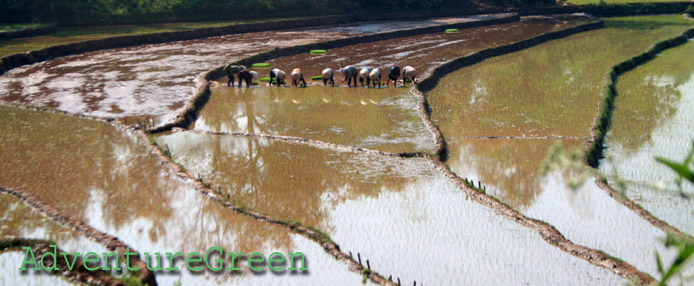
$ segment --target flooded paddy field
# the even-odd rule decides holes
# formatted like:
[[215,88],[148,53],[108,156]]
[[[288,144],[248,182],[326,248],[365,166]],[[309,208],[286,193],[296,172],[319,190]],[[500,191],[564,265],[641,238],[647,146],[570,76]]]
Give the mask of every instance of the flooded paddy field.
[[[210,99],[191,128],[208,131],[259,133],[294,136],[392,152],[430,152],[434,146],[433,138],[426,128],[417,112],[417,98],[404,88],[377,89],[361,89],[318,87],[295,90],[280,89],[273,87],[267,88],[263,85],[246,90],[228,88],[224,85],[225,79],[220,79],[219,85],[213,89]],[[336,71],[342,66],[350,64],[384,68],[402,59],[401,67],[411,64],[426,72],[444,62],[482,49],[510,43],[549,32],[588,22],[590,18],[578,15],[548,17],[526,17],[521,22],[460,30],[456,34],[438,33],[375,42],[328,50],[326,55],[313,55],[305,54],[281,58],[269,61],[273,66],[289,71],[294,67],[300,67],[306,78],[320,73],[323,68],[331,67]],[[341,75],[336,72],[337,85],[341,85]],[[382,69],[384,82],[387,77],[387,69]],[[319,81],[309,81],[317,85]]]
[[368,89],[317,87],[295,89],[291,88],[257,87],[246,89],[220,87],[212,89],[210,99],[191,128],[197,130],[210,131],[256,133],[295,136],[359,147],[395,152],[430,151],[434,145],[433,139],[417,112],[417,99],[407,88]]
[[[86,253],[90,251],[99,252],[108,252],[103,246],[91,240],[83,235],[40,215],[27,205],[15,197],[5,194],[0,194],[0,244],[17,239],[31,239],[52,242],[62,251]],[[25,273],[16,270],[21,267],[25,257],[26,251],[19,248],[0,251],[0,285],[15,285],[19,281],[31,285],[77,285],[57,275],[51,275],[41,271],[29,271]],[[27,268],[33,268],[30,263]]]
[[[185,131],[157,137],[159,145],[168,147],[175,161],[216,189],[228,192],[238,203],[277,217],[295,219],[306,225],[312,225],[326,232],[344,250],[369,260],[374,270],[386,276],[396,275],[408,284],[415,279],[418,283],[444,285],[457,285],[463,281],[467,283],[478,281],[503,284],[540,283],[548,278],[566,284],[619,284],[623,281],[618,276],[565,253],[546,243],[533,231],[494,214],[491,210],[467,199],[448,179],[433,170],[426,160],[401,159],[326,150],[308,146],[271,140],[194,133]],[[539,266],[550,270],[541,273],[531,270]]]
[[372,33],[469,21],[493,17],[472,16],[468,17],[399,22],[395,21],[352,23],[339,27],[325,27],[237,34],[193,40],[99,51],[60,58],[14,69],[0,76],[0,100],[55,108],[69,112],[104,117],[130,118],[133,123],[140,121],[154,126],[171,122],[194,94],[198,75],[212,68],[272,49]]
[[[94,229],[113,236],[141,252],[203,252],[215,245],[234,252],[303,252],[310,272],[252,272],[244,262],[241,272],[156,272],[158,285],[277,285],[362,285],[362,276],[349,261],[330,251],[331,243],[299,232],[297,225],[328,236],[344,255],[349,254],[384,277],[402,278],[403,285],[458,285],[462,284],[529,285],[623,285],[625,276],[590,257],[562,245],[537,224],[555,228],[576,246],[601,250],[658,279],[654,251],[669,265],[676,254],[657,240],[666,234],[621,204],[589,180],[578,191],[566,187],[569,176],[555,171],[542,178],[538,173],[547,149],[559,139],[567,148],[584,148],[604,89],[607,72],[612,65],[647,49],[653,43],[679,34],[692,23],[678,16],[648,16],[606,19],[605,29],[578,34],[508,55],[492,58],[445,76],[428,96],[434,123],[442,129],[450,153],[446,163],[458,176],[483,183],[485,192],[506,204],[512,209],[491,208],[458,185],[429,157],[402,158],[359,148],[393,152],[432,152],[434,139],[417,110],[419,100],[408,88],[276,87],[227,88],[223,79],[213,84],[210,98],[189,130],[177,129],[145,138],[138,132],[115,123],[50,112],[0,105],[5,124],[0,129],[0,186],[24,191]],[[152,125],[170,122],[193,94],[198,74],[222,64],[269,49],[386,30],[479,19],[487,16],[406,22],[370,23],[292,31],[264,32],[90,53],[15,69],[0,77],[0,87],[9,90],[1,100],[49,107],[76,113],[133,120],[152,119]],[[592,21],[586,16],[525,17],[521,22],[363,44],[327,51],[326,56],[301,55],[276,59],[271,63],[288,71],[295,66],[303,69],[307,79],[325,67],[362,66],[415,65],[423,76],[440,63],[478,51]],[[40,216],[13,196],[0,195],[0,234],[5,238],[37,238],[55,240],[65,250],[99,251],[104,247]],[[692,77],[685,62],[676,67],[686,74],[669,74],[664,67],[646,75],[685,95]],[[666,94],[652,109],[669,111],[651,129],[656,131],[679,113],[673,102],[685,97]],[[226,206],[205,190],[204,183],[230,200]],[[12,260],[22,255],[0,252],[0,267]],[[177,174],[167,158],[184,168]],[[24,281],[19,276],[6,276],[7,281]],[[636,74],[629,87],[645,77]],[[651,138],[667,138],[653,130]],[[279,136],[294,136],[296,140],[282,140]],[[529,224],[527,218],[544,221]],[[691,50],[672,50],[687,55]],[[195,184],[190,176],[205,182]]]
[[[694,43],[690,42],[685,45],[665,51],[655,59],[620,77],[617,87],[619,95],[616,100],[612,123],[606,144],[608,160],[601,165],[605,172],[612,173],[615,169],[619,176],[629,181],[626,195],[659,218],[662,219],[686,233],[694,236],[694,203],[690,200],[683,200],[676,191],[675,174],[667,167],[654,161],[656,156],[682,162],[693,145],[694,132],[694,63],[685,59],[694,53]],[[683,183],[684,191],[691,194],[694,190],[691,184]],[[671,191],[660,190],[652,185],[659,182]]]
[[[192,184],[184,182],[168,170],[151,154],[146,142],[140,137],[127,130],[121,130],[106,123],[57,114],[0,106],[0,110],[14,120],[8,121],[2,131],[2,172],[0,185],[30,192],[70,216],[80,219],[96,229],[116,236],[139,251],[156,251],[205,252],[210,246],[219,246],[228,251],[259,252],[267,254],[277,251],[281,253],[301,251],[310,259],[310,273],[293,273],[253,275],[247,269],[242,273],[225,272],[222,276],[209,273],[201,275],[185,271],[156,277],[160,285],[170,285],[179,280],[188,285],[261,282],[266,283],[301,284],[330,281],[359,284],[361,276],[348,270],[347,265],[334,259],[318,244],[286,229],[246,217],[225,208],[197,192]],[[21,224],[26,219],[11,219]],[[70,130],[69,136],[60,130]]]
[[556,172],[544,178],[537,174],[543,158],[555,140],[561,140],[565,147],[583,148],[590,135],[590,128],[606,85],[605,77],[611,66],[640,53],[655,43],[675,36],[691,26],[691,22],[678,15],[617,18],[605,19],[606,28],[583,33],[504,56],[489,59],[479,64],[462,69],[443,78],[435,89],[427,94],[432,110],[432,119],[443,131],[450,153],[448,163],[452,170],[460,176],[482,182],[488,193],[507,203],[529,217],[540,219],[554,226],[568,238],[576,243],[597,249],[619,258],[656,277],[658,273],[653,254],[655,250],[672,262],[674,251],[665,249],[658,239],[666,235],[663,231],[653,226],[610,197],[591,181],[576,191],[567,188],[566,176]]
[[605,77],[612,66],[644,51],[657,42],[676,36],[691,26],[692,22],[678,15],[666,16],[652,16],[605,19],[606,28],[578,34],[561,40],[552,41],[539,46],[514,53],[489,59],[479,64],[459,70],[440,81],[436,89],[429,92],[428,100],[432,108],[432,119],[442,130],[447,139],[474,136],[505,136],[534,137],[589,136],[591,124],[597,113],[597,108],[606,88]]
[[[349,65],[353,65],[358,68],[366,67],[373,68],[380,68],[383,76],[381,81],[386,82],[389,69],[394,64],[399,64],[401,68],[409,65],[415,67],[419,72],[418,77],[422,78],[432,69],[445,62],[486,48],[490,48],[518,41],[545,33],[562,29],[588,22],[593,20],[583,15],[537,16],[525,17],[519,22],[465,29],[461,29],[456,33],[444,33],[444,32],[407,37],[369,43],[353,45],[346,47],[326,50],[326,54],[313,55],[309,53],[271,60],[272,67],[290,71],[294,68],[301,68],[307,79],[313,76],[320,76],[323,69],[329,67],[336,71],[335,78],[337,84],[347,84],[342,82],[343,77],[337,72],[339,68]],[[320,81],[310,81],[313,85],[324,84]]]

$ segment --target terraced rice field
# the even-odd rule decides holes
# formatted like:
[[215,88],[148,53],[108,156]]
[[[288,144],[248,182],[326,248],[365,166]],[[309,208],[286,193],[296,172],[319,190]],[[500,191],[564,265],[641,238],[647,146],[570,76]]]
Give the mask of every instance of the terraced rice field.
[[[482,60],[441,77],[434,88],[423,95],[413,87],[347,88],[337,74],[338,87],[324,87],[317,81],[304,88],[253,86],[249,88],[227,87],[225,77],[207,83],[199,75],[218,66],[271,49],[382,31],[488,19],[494,15],[476,17],[355,24],[348,27],[323,27],[298,31],[264,32],[112,50],[60,58],[11,70],[0,77],[0,112],[4,119],[0,134],[0,244],[25,238],[56,242],[60,249],[71,252],[103,252],[128,248],[144,252],[204,252],[213,246],[247,253],[303,253],[308,271],[253,270],[250,256],[242,260],[240,271],[160,271],[136,273],[107,272],[104,279],[147,279],[136,275],[151,275],[156,285],[366,285],[423,285],[619,285],[639,279],[647,283],[660,278],[654,251],[669,265],[678,253],[658,240],[666,235],[665,229],[616,199],[591,179],[575,190],[568,187],[572,173],[555,171],[545,176],[538,174],[547,150],[558,140],[566,148],[585,149],[612,66],[692,27],[693,22],[678,15],[606,18],[604,28],[581,32]],[[671,178],[650,159],[656,155],[680,159],[692,141],[690,111],[694,65],[683,59],[693,52],[692,42],[666,52],[619,78],[617,101],[606,151],[622,176],[636,182]],[[287,71],[300,66],[308,80],[326,67],[365,66],[386,70],[391,64],[415,65],[421,81],[444,63],[476,52],[599,21],[587,15],[526,16],[517,22],[385,40],[272,59],[269,64]],[[682,232],[692,234],[693,207],[690,201],[630,184],[626,196]],[[74,281],[39,272],[23,274],[16,270],[25,255],[17,247],[0,252],[0,284],[69,285]],[[149,134],[138,128],[171,124],[201,84],[209,84],[210,93],[195,111],[191,124]],[[140,257],[137,263],[149,266],[155,259]]]
[[[607,164],[603,166],[606,172],[613,172],[613,167],[620,176],[630,181],[627,190],[627,195],[658,217],[689,234],[694,236],[694,206],[690,200],[680,200],[674,175],[669,169],[655,161],[654,157],[658,156],[681,161],[687,154],[687,150],[691,149],[694,137],[694,120],[691,111],[694,106],[694,64],[684,59],[694,51],[694,43],[690,42],[682,46],[663,52],[655,59],[620,78],[617,86],[619,94],[616,104],[611,131],[608,135],[608,158],[615,165]],[[648,186],[659,181],[670,191],[662,191]],[[694,190],[691,185],[683,184],[684,191],[690,193]]]

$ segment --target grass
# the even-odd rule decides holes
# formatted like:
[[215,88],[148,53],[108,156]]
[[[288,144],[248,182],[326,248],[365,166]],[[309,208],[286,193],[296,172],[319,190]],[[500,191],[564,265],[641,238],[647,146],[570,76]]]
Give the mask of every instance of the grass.
[[0,24],[0,33],[3,32],[11,32],[24,30],[38,28],[49,26],[49,24],[37,23],[13,23],[9,24]]
[[271,67],[271,63],[255,63],[251,65],[253,66],[251,67],[256,68],[267,68]]
[[254,20],[236,21],[194,22],[163,23],[159,24],[137,25],[92,26],[80,27],[60,27],[56,32],[39,36],[0,41],[0,57],[29,51],[38,50],[52,46],[105,38],[117,36],[137,35],[153,33],[170,32],[189,30],[203,28],[227,26],[231,25],[262,22],[301,19],[307,19],[312,17],[297,17],[295,18],[285,18]]
[[321,80],[324,78],[321,76],[313,76],[309,79],[314,80]]
[[448,33],[458,33],[459,31],[459,29],[451,28],[453,29],[447,29],[443,32]]

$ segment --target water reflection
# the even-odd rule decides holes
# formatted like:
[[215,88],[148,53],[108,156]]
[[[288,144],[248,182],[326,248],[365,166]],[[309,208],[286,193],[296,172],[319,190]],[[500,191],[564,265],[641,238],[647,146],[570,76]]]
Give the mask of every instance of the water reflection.
[[[443,78],[428,97],[433,110],[432,118],[447,138],[461,136],[590,136],[590,128],[596,113],[596,108],[604,95],[605,77],[612,66],[647,49],[654,43],[678,35],[692,24],[679,16],[646,16],[605,20],[606,28],[582,33],[557,41],[553,41],[515,53],[489,59],[479,64],[462,69]],[[614,22],[630,21],[635,26],[641,25],[649,29],[625,29]],[[661,21],[667,21],[670,25],[660,25]]]
[[0,100],[56,108],[73,113],[82,113],[97,116],[127,118],[129,123],[141,122],[150,125],[170,123],[194,94],[195,80],[198,75],[214,67],[274,48],[287,47],[363,34],[434,25],[469,21],[475,17],[461,17],[416,21],[362,22],[333,27],[318,27],[301,29],[237,34],[161,44],[106,50],[60,58],[14,69],[0,76]]
[[[378,68],[382,68],[383,82],[387,79],[388,70],[392,64],[396,63],[403,67],[408,65],[416,67],[420,73],[420,79],[432,69],[445,62],[468,54],[472,52],[521,40],[548,32],[565,28],[587,22],[589,18],[578,16],[556,16],[552,17],[526,17],[520,22],[491,26],[487,26],[460,30],[459,33],[434,33],[374,42],[327,50],[327,54],[319,55],[303,54],[271,60],[274,66],[290,70],[295,67],[300,67],[306,76],[318,76],[325,67],[332,67],[335,71],[339,67],[350,65]],[[342,77],[336,72],[336,83],[340,85]],[[314,84],[322,84],[322,80],[310,82]]]
[[249,89],[227,88],[214,88],[209,101],[199,114],[199,118],[192,127],[199,130],[258,133],[295,136],[354,146],[394,152],[429,151],[434,147],[433,138],[416,111],[417,99],[405,88],[368,89],[317,87],[303,89],[258,87]]
[[[449,158],[449,165],[454,172],[461,176],[479,183],[480,180],[486,188],[487,193],[508,204],[515,209],[523,211],[530,207],[534,203],[536,198],[542,191],[543,180],[538,171],[543,160],[545,152],[556,142],[552,140],[535,140],[531,139],[525,140],[506,140],[502,139],[492,140],[483,139],[479,140],[461,140],[447,141],[448,147],[455,156]],[[562,142],[565,148],[581,148],[586,140],[563,140]]]
[[[215,284],[241,281],[247,283],[279,283],[314,284],[318,281],[342,281],[360,283],[359,275],[348,271],[346,266],[329,255],[317,244],[284,228],[257,221],[230,211],[202,196],[193,187],[165,169],[151,153],[143,140],[131,132],[115,128],[109,124],[50,113],[4,107],[0,107],[0,111],[8,116],[0,136],[1,163],[0,185],[30,191],[41,199],[73,217],[79,218],[95,228],[118,237],[125,243],[140,251],[181,252],[204,251],[213,246],[220,246],[228,250],[250,252],[257,251],[268,254],[275,250],[283,253],[300,251],[310,258],[312,267],[310,275],[291,276],[287,275],[272,275],[254,276],[245,271],[243,275],[193,275],[187,271],[180,273],[184,284]],[[179,275],[166,274],[156,277],[162,285],[174,284]],[[25,229],[25,218],[11,219],[17,225],[13,229]]]
[[[566,189],[564,177],[556,174],[547,178],[540,178],[535,174],[552,141],[548,140],[459,140],[459,138],[474,136],[515,136],[522,137],[567,136],[589,136],[597,105],[603,95],[606,74],[611,66],[643,51],[656,42],[677,35],[692,24],[678,16],[648,16],[606,20],[606,28],[574,35],[560,41],[554,41],[515,53],[490,59],[446,76],[428,96],[433,110],[432,118],[441,129],[449,143],[449,165],[459,176],[481,180],[488,187],[490,193],[527,215],[547,222],[575,243],[602,250],[621,259],[655,276],[657,272],[653,256],[654,249],[665,254],[666,260],[672,260],[674,253],[665,251],[658,239],[665,234],[608,196],[594,184],[590,183],[576,193]],[[582,148],[581,140],[563,140],[565,146]],[[638,28],[624,29],[624,21],[631,21],[634,26],[646,26],[646,30]]]
[[[683,199],[677,195],[647,187],[648,183],[663,181],[671,189],[677,188],[674,183],[675,175],[669,168],[657,163],[654,158],[658,156],[678,160],[685,158],[692,145],[694,138],[694,117],[691,112],[694,108],[694,65],[690,61],[682,60],[694,52],[694,45],[690,42],[680,47],[665,51],[652,61],[620,77],[617,87],[619,93],[607,142],[608,150],[607,154],[611,157],[620,176],[640,183],[629,185],[627,195],[657,217],[664,220],[684,232],[694,235],[694,202]],[[694,191],[692,184],[683,184],[684,189],[689,192]],[[612,172],[613,168],[608,164],[602,164],[606,171]]]
[[47,274],[42,271],[31,271],[23,273],[17,270],[18,266],[24,258],[25,253],[21,251],[10,251],[8,252],[0,252],[0,274],[0,285],[16,285],[21,282],[24,285],[49,285],[58,286],[79,285],[76,283],[72,283],[61,277],[60,276]]
[[[331,204],[347,199],[362,196],[377,196],[385,185],[394,190],[401,188],[409,180],[414,179],[409,172],[419,172],[401,168],[407,166],[394,161],[382,161],[378,158],[349,153],[342,153],[271,140],[194,134],[189,132],[180,132],[157,138],[161,145],[168,146],[173,154],[173,158],[195,174],[200,176],[215,188],[220,187],[239,203],[279,217],[298,220],[303,223],[324,229],[330,227],[325,221],[326,214],[332,209]],[[326,199],[332,203],[326,205]]]
[[[423,160],[372,157],[349,153],[339,153],[285,142],[179,132],[156,138],[160,143],[168,146],[172,151],[174,159],[212,185],[230,193],[230,197],[264,212],[314,225],[325,231],[347,252],[360,253],[363,260],[369,259],[373,268],[385,276],[398,275],[406,285],[417,279],[418,283],[444,285],[458,285],[463,281],[470,283],[482,281],[493,284],[517,284],[530,281],[546,281],[547,277],[563,284],[600,283],[616,284],[622,282],[619,278],[605,270],[569,255],[543,241],[534,231],[507,220],[480,204],[470,201],[449,181]],[[543,272],[532,271],[539,265],[546,265]]]
[[[60,225],[49,219],[44,217],[22,202],[18,199],[12,196],[4,194],[0,194],[0,240],[19,239],[30,239],[47,240],[55,242],[59,249],[70,252],[83,252],[94,251],[98,252],[105,251],[104,247],[65,226]],[[18,268],[21,260],[17,260],[14,265]]]

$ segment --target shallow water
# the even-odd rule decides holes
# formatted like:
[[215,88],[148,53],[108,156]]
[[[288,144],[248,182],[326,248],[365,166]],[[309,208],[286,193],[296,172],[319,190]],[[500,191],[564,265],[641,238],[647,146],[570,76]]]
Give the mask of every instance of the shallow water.
[[[81,234],[74,231],[69,228],[56,223],[50,219],[46,218],[38,213],[15,197],[4,194],[0,194],[0,240],[15,239],[32,239],[47,240],[55,242],[58,247],[64,251],[85,253],[89,251],[101,252],[106,250],[104,247]],[[22,260],[21,259],[15,263],[18,269]]]
[[2,156],[0,185],[29,191],[69,215],[80,219],[97,229],[116,236],[125,243],[142,252],[180,252],[204,251],[213,246],[223,247],[227,251],[260,252],[267,255],[275,251],[284,253],[300,251],[306,254],[310,275],[271,274],[253,275],[247,269],[243,275],[195,275],[187,271],[176,274],[164,274],[156,277],[160,284],[169,285],[180,279],[186,285],[214,284],[236,282],[243,284],[258,283],[311,284],[337,281],[356,284],[361,282],[359,274],[348,271],[346,264],[337,261],[329,255],[316,243],[282,228],[243,216],[221,207],[197,192],[191,184],[184,182],[162,166],[150,152],[144,140],[131,132],[113,127],[105,123],[75,118],[69,116],[4,107],[0,107],[1,113],[9,115],[1,133],[0,148]]
[[[103,246],[70,229],[42,216],[13,196],[0,193],[0,240],[19,239],[35,239],[53,241],[61,251],[85,253],[91,251],[99,253],[108,252]],[[0,252],[0,285],[15,285],[20,281],[27,285],[74,285],[59,276],[47,274],[43,271],[29,271],[25,273],[18,270],[25,258],[26,251],[18,249],[11,251]]]
[[[448,164],[459,176],[479,180],[489,188],[488,192],[527,215],[547,222],[575,243],[602,250],[609,254],[624,260],[658,278],[653,254],[656,249],[669,261],[674,253],[664,250],[659,238],[666,235],[616,201],[610,198],[591,181],[576,192],[568,190],[563,176],[554,174],[542,179],[537,174],[541,162],[553,141],[538,138],[570,136],[577,140],[563,140],[566,146],[582,149],[604,90],[607,71],[611,66],[643,51],[657,41],[675,36],[692,24],[679,16],[650,16],[606,19],[606,28],[575,35],[515,53],[490,59],[446,76],[428,96],[432,109],[432,118],[444,133],[450,152]],[[485,136],[518,137],[525,139],[466,139]]]
[[[568,239],[578,244],[601,250],[613,256],[626,261],[640,270],[657,277],[657,270],[653,252],[658,250],[665,261],[669,261],[674,258],[675,252],[664,248],[659,239],[664,238],[666,234],[643,219],[617,201],[611,198],[590,179],[581,188],[574,190],[568,188],[565,175],[560,173],[551,173],[545,177],[541,176],[538,171],[546,151],[555,142],[551,140],[462,140],[447,143],[449,147],[456,156],[449,159],[450,168],[460,176],[482,183],[489,194],[509,204],[526,216],[544,221],[555,227]],[[561,142],[565,149],[582,147],[583,140],[566,140]]]
[[[503,284],[542,283],[548,279],[563,284],[619,284],[623,280],[604,269],[593,266],[546,243],[533,231],[497,215],[492,210],[466,199],[464,194],[425,161],[375,157],[351,153],[340,153],[289,143],[240,137],[205,135],[188,132],[178,132],[156,138],[161,145],[168,146],[175,160],[216,188],[230,192],[231,198],[265,213],[292,218],[326,231],[341,247],[344,252],[360,253],[362,260],[368,259],[373,269],[387,277],[393,275],[408,284],[415,280],[419,283],[440,285],[479,284]],[[540,272],[534,271],[538,266],[548,270]]]
[[[329,50],[323,55],[304,54],[276,59],[269,61],[276,67],[290,72],[293,68],[301,68],[306,80],[313,76],[320,76],[323,69],[330,67],[335,71],[336,84],[346,85],[341,80],[345,78],[338,72],[340,67],[351,65],[362,67],[381,68],[382,76],[382,82],[386,82],[388,72],[391,66],[396,63],[403,67],[409,65],[415,67],[419,72],[419,78],[423,78],[430,70],[447,61],[484,49],[506,44],[528,38],[548,32],[566,28],[589,21],[588,17],[576,16],[534,17],[524,17],[522,21],[506,24],[465,29],[461,29],[458,33],[437,33],[413,36],[356,45]],[[306,81],[310,84],[323,85],[322,80],[314,81]]]
[[7,286],[16,285],[21,281],[22,285],[53,285],[57,286],[70,285],[81,285],[76,283],[72,283],[65,279],[59,276],[46,274],[45,272],[41,271],[33,272],[35,271],[30,271],[23,273],[17,270],[19,266],[18,266],[24,258],[25,254],[24,252],[16,251],[11,251],[7,252],[0,252],[0,274],[0,286]]
[[[681,198],[675,193],[656,189],[647,185],[661,181],[670,189],[677,189],[674,182],[676,175],[672,170],[654,160],[658,156],[682,162],[693,147],[694,133],[694,117],[691,112],[694,108],[694,65],[691,61],[683,60],[694,53],[694,43],[690,42],[682,46],[664,51],[655,59],[620,77],[617,87],[619,95],[616,100],[612,124],[607,139],[607,154],[610,160],[602,164],[603,170],[612,174],[615,168],[618,175],[625,179],[635,181],[627,189],[627,195],[658,218],[662,219],[684,232],[694,235],[694,201]],[[683,189],[690,194],[694,191],[694,185],[684,182]]]
[[353,36],[361,34],[468,21],[476,17],[461,17],[416,21],[405,21],[369,22],[346,24],[341,27],[318,27],[303,29],[237,34],[194,40],[107,50],[60,58],[14,69],[0,76],[0,100],[56,108],[73,113],[80,113],[104,117],[127,117],[130,122],[157,125],[171,122],[194,94],[198,75],[212,68],[258,53],[272,49]]
[[261,87],[246,89],[220,87],[214,89],[206,106],[200,111],[198,120],[190,127],[197,130],[258,133],[295,136],[354,146],[394,152],[430,151],[434,147],[433,137],[424,124],[417,111],[417,98],[406,88],[372,89],[317,87],[295,89],[289,88]]
[[606,28],[582,33],[514,53],[489,59],[479,64],[462,69],[443,78],[434,90],[427,94],[432,109],[432,119],[442,130],[447,139],[464,136],[588,136],[606,85],[605,77],[612,66],[644,51],[657,42],[678,35],[693,23],[678,15],[666,16],[652,16],[605,19]]

